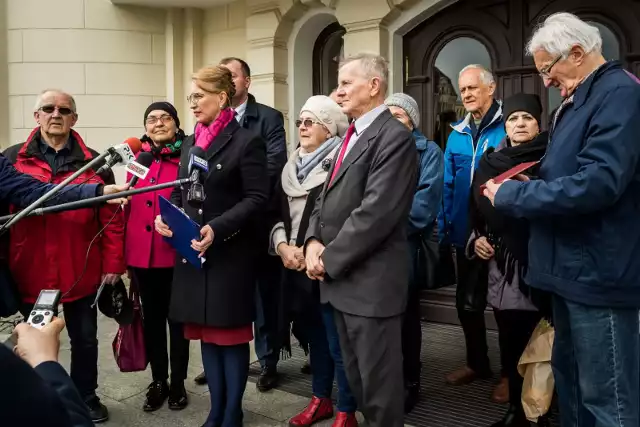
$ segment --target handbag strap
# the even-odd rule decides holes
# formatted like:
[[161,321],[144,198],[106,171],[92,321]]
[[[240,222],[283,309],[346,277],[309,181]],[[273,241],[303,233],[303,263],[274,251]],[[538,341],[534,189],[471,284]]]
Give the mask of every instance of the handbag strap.
[[135,308],[140,308],[141,304],[140,303],[140,296],[139,287],[136,279],[130,280],[129,294],[129,298]]

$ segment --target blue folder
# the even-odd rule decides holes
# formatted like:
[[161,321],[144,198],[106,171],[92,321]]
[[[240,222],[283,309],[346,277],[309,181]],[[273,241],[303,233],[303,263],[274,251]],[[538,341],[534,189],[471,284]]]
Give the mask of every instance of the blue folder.
[[163,237],[182,257],[198,268],[202,268],[203,260],[198,257],[199,253],[191,247],[191,241],[200,239],[200,231],[201,227],[194,221],[183,211],[168,200],[162,196],[159,196],[159,205],[161,217],[164,223],[167,224],[173,233],[171,238]]

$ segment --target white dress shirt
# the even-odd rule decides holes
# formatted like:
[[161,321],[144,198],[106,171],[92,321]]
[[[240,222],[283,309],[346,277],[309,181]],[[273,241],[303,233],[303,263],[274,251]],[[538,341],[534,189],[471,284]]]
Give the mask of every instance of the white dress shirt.
[[236,108],[235,107],[236,117],[235,115],[236,120],[240,123],[242,123],[242,119],[246,111],[248,99],[247,97],[247,100]]
[[366,113],[359,118],[355,122],[355,129],[350,139],[347,147],[345,151],[344,157],[346,157],[351,149],[357,142],[359,138],[362,134],[381,113],[389,108],[384,104],[381,105]]

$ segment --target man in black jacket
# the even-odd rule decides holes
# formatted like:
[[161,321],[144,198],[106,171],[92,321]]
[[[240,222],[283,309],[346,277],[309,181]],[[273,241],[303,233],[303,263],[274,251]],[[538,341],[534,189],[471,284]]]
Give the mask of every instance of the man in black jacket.
[[[254,324],[255,347],[262,369],[257,385],[258,391],[267,391],[275,386],[278,378],[277,367],[281,345],[278,330],[278,302],[281,270],[282,266],[277,257],[270,256],[267,250],[270,230],[265,220],[261,233],[264,250],[256,268],[260,271],[257,286],[257,318]],[[221,60],[220,64],[228,68],[232,74],[236,92],[232,100],[232,106],[236,112],[236,118],[242,127],[252,131],[263,138],[266,144],[269,180],[272,193],[287,160],[286,138],[282,113],[268,106],[256,102],[255,97],[248,92],[251,82],[251,73],[249,65],[241,58],[229,57]],[[207,382],[203,372],[194,379],[199,385]]]

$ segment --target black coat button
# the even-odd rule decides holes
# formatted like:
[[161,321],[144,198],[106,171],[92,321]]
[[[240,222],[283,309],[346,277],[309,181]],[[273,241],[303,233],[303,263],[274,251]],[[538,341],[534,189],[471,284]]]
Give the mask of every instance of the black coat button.
[[146,203],[147,207],[151,207],[152,205],[152,201],[148,200]]
[[152,184],[156,182],[156,179],[155,178],[151,178],[150,181]]
[[151,232],[152,231],[152,227],[149,225],[148,224],[145,228],[147,232]]

